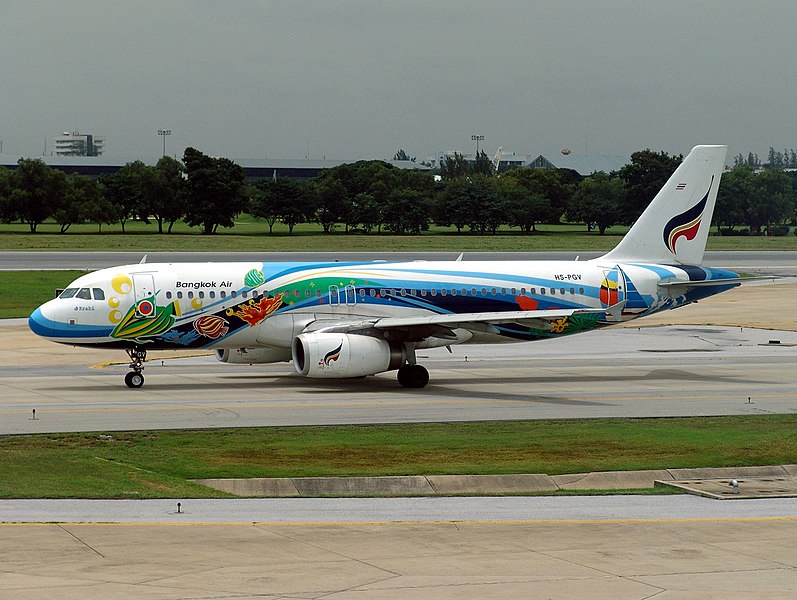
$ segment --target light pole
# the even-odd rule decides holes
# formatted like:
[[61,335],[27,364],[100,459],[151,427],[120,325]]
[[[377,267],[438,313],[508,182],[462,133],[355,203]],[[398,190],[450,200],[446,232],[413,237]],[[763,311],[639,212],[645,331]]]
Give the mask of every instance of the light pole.
[[165,156],[165,150],[166,136],[172,135],[171,134],[171,130],[168,130],[161,129],[157,130],[157,135],[162,136],[163,136],[163,156]]
[[471,138],[474,141],[476,141],[476,157],[478,160],[479,150],[479,142],[484,140],[486,136],[482,135],[472,135]]

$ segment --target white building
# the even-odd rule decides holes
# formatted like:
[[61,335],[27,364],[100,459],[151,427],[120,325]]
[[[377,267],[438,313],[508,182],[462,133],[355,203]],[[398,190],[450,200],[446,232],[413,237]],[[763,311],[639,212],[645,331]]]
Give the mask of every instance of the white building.
[[60,156],[101,156],[103,153],[103,148],[104,138],[95,136],[91,134],[82,134],[78,132],[63,132],[63,134],[55,138],[55,155]]

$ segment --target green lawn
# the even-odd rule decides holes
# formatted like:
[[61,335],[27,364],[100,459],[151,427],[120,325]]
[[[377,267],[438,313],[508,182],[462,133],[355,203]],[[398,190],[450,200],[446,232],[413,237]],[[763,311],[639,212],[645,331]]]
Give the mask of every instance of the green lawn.
[[54,298],[56,289],[62,288],[78,277],[86,273],[85,271],[0,271],[0,289],[2,293],[0,297],[0,318],[28,317],[35,308],[48,300]]
[[[155,224],[129,222],[123,235],[119,225],[105,226],[100,234],[94,225],[73,226],[64,234],[58,233],[58,226],[50,222],[41,225],[37,234],[30,234],[26,225],[12,224],[0,225],[0,250],[79,250],[92,251],[107,250],[152,252],[157,251],[316,251],[320,252],[341,251],[381,252],[388,251],[569,251],[576,252],[607,251],[616,245],[626,231],[627,227],[614,227],[604,237],[595,232],[586,232],[582,224],[540,225],[536,233],[525,235],[514,229],[501,230],[498,235],[477,235],[466,232],[459,234],[452,228],[434,228],[418,236],[404,235],[347,233],[341,229],[331,234],[324,235],[319,225],[305,224],[297,227],[291,236],[283,225],[275,225],[274,234],[268,234],[267,224],[243,216],[233,229],[220,229],[217,234],[206,236],[182,223],[175,224],[174,233],[158,235]],[[712,235],[708,243],[709,250],[797,250],[797,236],[769,237],[727,237]]]
[[112,440],[97,433],[23,436],[0,438],[0,497],[50,498],[69,497],[99,498],[148,497],[218,497],[224,494],[188,482],[191,478],[447,474],[545,473],[554,474],[611,470],[737,466],[797,463],[797,414],[735,417],[579,420],[311,427],[287,427],[190,431],[155,431],[111,434]]

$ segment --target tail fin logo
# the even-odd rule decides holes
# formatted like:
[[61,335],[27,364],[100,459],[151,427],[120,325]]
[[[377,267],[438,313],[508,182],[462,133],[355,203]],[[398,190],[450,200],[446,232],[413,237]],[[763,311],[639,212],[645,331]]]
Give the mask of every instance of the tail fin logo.
[[676,254],[676,243],[681,237],[685,237],[688,241],[695,238],[701,225],[701,221],[714,180],[713,175],[708,190],[702,199],[697,204],[686,211],[674,217],[668,221],[664,229],[663,234],[664,243],[673,254]]

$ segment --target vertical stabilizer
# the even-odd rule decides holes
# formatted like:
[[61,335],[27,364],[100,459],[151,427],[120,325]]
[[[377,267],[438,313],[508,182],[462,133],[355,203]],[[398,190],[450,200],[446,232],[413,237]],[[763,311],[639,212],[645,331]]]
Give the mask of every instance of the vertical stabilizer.
[[632,262],[675,263],[694,265],[701,264],[710,227],[721,176],[724,166],[727,146],[695,146],[618,245],[601,259],[617,262]]

